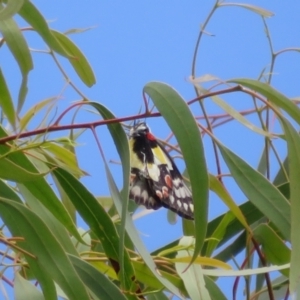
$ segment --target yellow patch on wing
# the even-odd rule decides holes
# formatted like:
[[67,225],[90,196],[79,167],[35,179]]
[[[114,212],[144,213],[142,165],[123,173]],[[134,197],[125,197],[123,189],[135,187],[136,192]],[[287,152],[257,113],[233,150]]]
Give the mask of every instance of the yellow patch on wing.
[[158,145],[157,147],[153,148],[152,147],[152,151],[154,155],[154,163],[158,165],[162,164],[166,164],[171,171],[173,169],[172,166],[172,165],[169,159],[163,151]]
[[[155,181],[159,181],[160,171],[155,161],[154,164],[149,163],[145,163],[140,160],[134,151],[130,151],[130,164],[131,168],[136,168],[141,171],[145,173],[145,177],[149,177],[151,179]],[[161,159],[165,161],[164,158],[164,154],[163,154],[161,149],[159,149],[158,153],[161,157]],[[129,141],[129,145],[132,150],[134,141],[133,139]],[[156,154],[153,155],[156,157]],[[157,146],[155,149],[158,148]],[[161,163],[162,162],[158,163],[161,164]]]
[[133,149],[134,140],[132,139],[130,139],[129,142],[129,146],[131,151],[130,152],[130,166],[134,168],[136,168],[142,170],[144,169],[144,163],[140,161],[140,160],[137,155],[136,155],[132,149]]

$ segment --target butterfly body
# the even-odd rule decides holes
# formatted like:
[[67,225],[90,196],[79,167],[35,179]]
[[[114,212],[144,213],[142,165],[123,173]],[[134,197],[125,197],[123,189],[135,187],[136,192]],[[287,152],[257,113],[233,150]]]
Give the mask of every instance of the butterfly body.
[[143,205],[148,209],[157,209],[163,206],[173,211],[182,217],[189,219],[193,219],[193,215],[194,209],[191,192],[184,182],[178,169],[169,154],[151,133],[146,123],[139,123],[132,128],[130,132],[129,143],[131,155],[130,157],[131,169],[130,192],[129,197],[139,204]]

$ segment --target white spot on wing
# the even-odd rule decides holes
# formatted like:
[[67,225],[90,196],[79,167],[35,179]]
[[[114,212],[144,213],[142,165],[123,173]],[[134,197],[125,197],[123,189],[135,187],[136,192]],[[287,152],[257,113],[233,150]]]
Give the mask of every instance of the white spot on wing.
[[181,182],[182,181],[178,178],[177,178],[173,180],[173,184],[175,187],[179,187],[179,186]]
[[190,203],[189,205],[190,207],[190,209],[193,213],[194,211],[194,205]]
[[134,186],[131,190],[132,194],[135,196],[140,196],[141,192],[141,188],[138,186]]
[[145,190],[144,190],[141,195],[141,197],[145,200],[143,201],[147,200],[148,196],[149,196],[147,191]]
[[172,195],[170,195],[169,198],[170,202],[173,204],[175,200],[174,196]]
[[190,189],[185,185],[184,186],[185,191],[186,195],[186,196],[191,197],[192,194],[191,193]]
[[182,197],[181,196],[180,192],[178,188],[176,188],[174,189],[176,197],[178,198]]
[[183,206],[186,211],[188,210],[188,204],[187,203],[183,203]]
[[181,201],[177,200],[177,204],[180,209],[182,206],[182,205]]
[[181,198],[185,198],[186,197],[186,193],[184,187],[181,187],[177,190],[179,190],[180,196]]

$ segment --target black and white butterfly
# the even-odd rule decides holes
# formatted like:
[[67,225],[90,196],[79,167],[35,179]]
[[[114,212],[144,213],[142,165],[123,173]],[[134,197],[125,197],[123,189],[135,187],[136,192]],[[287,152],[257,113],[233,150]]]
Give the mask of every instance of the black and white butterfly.
[[161,207],[165,207],[173,211],[183,218],[190,219],[194,219],[194,207],[191,192],[184,182],[179,170],[170,156],[163,146],[152,134],[147,124],[143,123],[139,123],[132,127],[129,134],[129,143],[131,155],[130,160],[131,166],[130,189],[129,197],[134,200],[137,204],[143,205],[148,209],[157,209]]

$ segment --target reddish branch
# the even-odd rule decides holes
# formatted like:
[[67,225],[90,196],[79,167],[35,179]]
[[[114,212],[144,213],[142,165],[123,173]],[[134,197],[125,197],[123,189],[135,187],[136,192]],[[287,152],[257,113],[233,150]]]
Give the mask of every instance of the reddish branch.
[[[146,107],[145,113],[133,116],[104,120],[86,123],[73,124],[63,125],[59,125],[59,123],[66,114],[68,112],[75,107],[83,105],[89,104],[89,102],[83,101],[72,105],[63,112],[57,119],[54,124],[44,128],[36,129],[31,131],[23,132],[11,135],[6,137],[0,138],[0,144],[4,144],[17,139],[24,138],[36,135],[66,130],[79,129],[90,129],[95,128],[99,126],[127,121],[144,118],[157,117],[162,115],[158,112],[150,114]],[[186,104],[190,105],[196,102],[212,96],[240,91],[242,91],[258,98],[262,101],[266,103],[264,99],[260,97],[255,93],[251,91],[246,89],[239,85],[225,89],[204,94],[194,99],[191,100]]]

